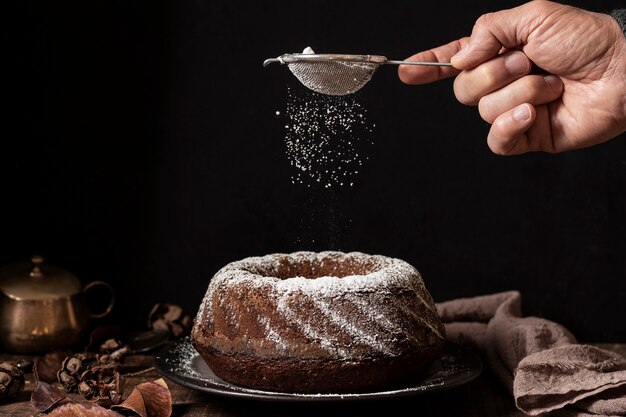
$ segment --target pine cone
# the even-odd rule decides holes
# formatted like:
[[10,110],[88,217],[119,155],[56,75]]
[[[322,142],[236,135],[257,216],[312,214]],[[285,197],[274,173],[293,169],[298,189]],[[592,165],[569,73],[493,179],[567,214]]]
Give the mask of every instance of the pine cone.
[[25,383],[24,373],[14,365],[8,362],[4,362],[0,364],[0,400],[2,400],[14,397],[23,390]]
[[105,342],[101,344],[100,348],[100,352],[105,353],[111,353],[123,347],[124,343],[118,339],[114,338],[110,338],[105,341]]
[[97,362],[100,364],[117,364],[123,362],[129,350],[127,346],[124,345],[124,343],[117,339],[107,339],[100,347],[100,352],[97,356]]
[[101,406],[109,408],[112,404],[118,404],[121,402],[124,388],[124,380],[114,366],[102,365],[104,366],[95,366],[85,371],[81,376],[81,381],[78,385],[78,390],[81,395],[88,400],[96,402]]
[[168,331],[176,338],[189,334],[193,324],[193,320],[189,315],[185,314],[180,306],[173,304],[166,303],[162,304],[159,303],[154,306],[149,314],[148,323],[149,328],[156,330],[163,330]]
[[67,392],[71,392],[75,391],[81,379],[81,375],[87,370],[94,361],[94,357],[90,355],[78,353],[67,357],[65,359],[62,363],[62,367],[57,373],[57,379],[63,386]]

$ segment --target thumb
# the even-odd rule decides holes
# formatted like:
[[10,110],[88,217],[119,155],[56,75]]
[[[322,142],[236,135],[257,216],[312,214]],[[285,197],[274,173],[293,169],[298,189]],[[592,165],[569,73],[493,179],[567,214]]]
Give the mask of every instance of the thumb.
[[533,29],[540,25],[542,21],[550,15],[558,5],[548,1],[536,0],[515,8],[482,15],[475,23],[470,39],[464,48],[451,59],[452,64],[458,69],[465,70],[473,68],[491,59],[499,54],[503,48],[516,48],[527,43],[529,36]]
[[[398,74],[401,81],[407,84],[425,84],[449,77],[456,76],[459,72],[457,69],[450,67],[420,66],[414,65],[400,65],[398,69]],[[469,38],[464,38],[414,55],[407,59],[407,61],[444,62],[449,62],[451,57],[458,53],[459,51]]]

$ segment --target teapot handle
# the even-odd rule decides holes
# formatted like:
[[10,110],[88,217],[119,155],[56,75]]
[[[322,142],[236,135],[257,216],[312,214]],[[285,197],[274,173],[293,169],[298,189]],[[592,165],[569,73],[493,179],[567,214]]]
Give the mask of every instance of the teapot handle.
[[86,285],[83,290],[84,292],[90,289],[98,286],[102,286],[108,289],[111,295],[109,303],[105,310],[99,313],[89,313],[91,317],[96,319],[98,318],[102,318],[109,314],[113,308],[116,299],[116,295],[114,290],[112,286],[106,282],[102,281],[93,281]]

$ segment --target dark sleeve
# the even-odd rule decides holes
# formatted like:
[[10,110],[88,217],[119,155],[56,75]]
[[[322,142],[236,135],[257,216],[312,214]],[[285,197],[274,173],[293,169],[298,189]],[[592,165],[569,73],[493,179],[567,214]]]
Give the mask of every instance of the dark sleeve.
[[611,14],[612,17],[619,23],[623,30],[626,37],[626,9],[615,9]]

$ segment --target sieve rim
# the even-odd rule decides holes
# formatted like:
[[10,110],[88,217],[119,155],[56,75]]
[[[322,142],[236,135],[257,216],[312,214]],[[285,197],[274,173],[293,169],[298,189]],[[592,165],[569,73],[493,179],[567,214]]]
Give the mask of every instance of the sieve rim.
[[265,60],[263,66],[266,66],[271,63],[276,62],[283,64],[287,64],[305,62],[352,62],[378,65],[383,64],[388,61],[385,56],[375,55],[342,54],[333,54],[329,53],[321,54],[310,54],[294,53],[292,54],[284,54],[276,58],[272,58]]

